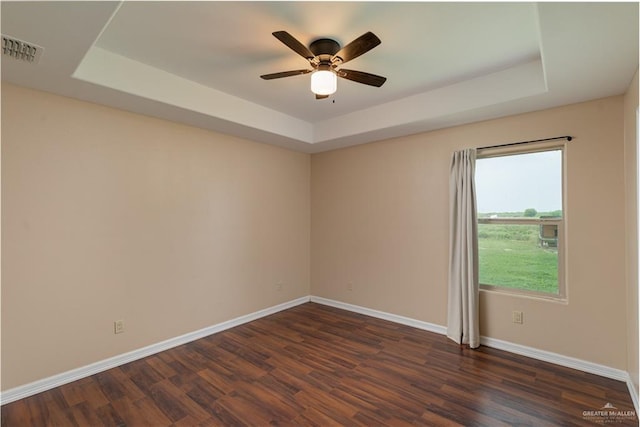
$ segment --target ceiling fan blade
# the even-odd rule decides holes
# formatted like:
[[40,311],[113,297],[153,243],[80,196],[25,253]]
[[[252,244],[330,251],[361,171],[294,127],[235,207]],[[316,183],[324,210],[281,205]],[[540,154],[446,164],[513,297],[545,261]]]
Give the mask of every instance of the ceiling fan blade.
[[305,74],[309,73],[313,71],[312,69],[302,69],[298,70],[296,70],[274,73],[259,76],[263,79],[268,80],[281,78],[299,75]]
[[275,37],[288,47],[306,59],[309,60],[313,59],[315,56],[309,49],[286,31],[277,31],[272,33]]
[[329,95],[321,95],[315,94],[315,99],[317,100],[321,99],[325,99],[329,97]]
[[332,61],[336,58],[340,58],[343,64],[369,51],[381,43],[381,40],[376,35],[371,32],[367,32],[350,43],[345,46],[334,55]]
[[384,77],[364,72],[353,70],[341,69],[336,72],[338,76],[352,81],[376,87],[380,87],[384,84],[387,79]]

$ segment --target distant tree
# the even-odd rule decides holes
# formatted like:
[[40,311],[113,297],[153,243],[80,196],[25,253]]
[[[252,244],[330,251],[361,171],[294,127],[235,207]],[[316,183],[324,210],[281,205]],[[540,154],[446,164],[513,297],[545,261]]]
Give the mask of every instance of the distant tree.
[[535,217],[537,214],[538,213],[536,209],[532,208],[527,208],[524,212],[524,217]]

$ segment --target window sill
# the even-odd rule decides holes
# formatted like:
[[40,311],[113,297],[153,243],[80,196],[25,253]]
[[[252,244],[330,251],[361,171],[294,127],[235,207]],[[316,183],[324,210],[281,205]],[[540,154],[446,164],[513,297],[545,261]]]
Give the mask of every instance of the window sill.
[[542,301],[556,303],[564,305],[568,305],[568,300],[567,296],[557,296],[540,294],[530,293],[520,291],[516,290],[512,290],[507,288],[489,288],[480,286],[480,293],[495,294],[505,296],[509,296]]

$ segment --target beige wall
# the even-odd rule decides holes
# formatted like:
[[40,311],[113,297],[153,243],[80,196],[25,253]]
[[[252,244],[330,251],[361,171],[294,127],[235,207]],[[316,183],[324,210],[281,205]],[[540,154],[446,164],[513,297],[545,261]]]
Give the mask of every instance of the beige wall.
[[[568,304],[486,292],[481,295],[481,333],[486,336],[578,358],[620,369],[627,369],[626,318],[623,96],[573,105],[312,155],[311,224],[312,294],[441,325],[446,325],[448,250],[448,177],[451,154],[457,149],[570,134],[576,138],[567,147],[567,186]],[[525,323],[519,326],[511,322],[512,310],[523,310]]]
[[[637,76],[627,95],[359,146],[310,156],[143,116],[4,84],[2,99],[2,391],[309,294],[326,297],[442,325],[446,323],[448,236],[448,172],[452,150],[570,133],[577,139],[568,144],[568,304],[483,292],[481,298],[483,335],[627,370],[637,377],[637,289],[633,253],[625,264],[625,252],[637,250],[637,242],[624,234],[635,212],[635,163],[629,163],[635,132],[627,120],[637,104]],[[127,332],[114,336],[112,321],[124,318]],[[511,324],[511,310],[525,311],[524,325]],[[274,284],[284,282],[282,292]]]
[[638,107],[638,71],[635,76],[624,98],[624,137],[626,207],[626,247],[627,263],[626,267],[627,281],[627,319],[628,329],[627,333],[628,353],[628,370],[633,380],[638,393],[639,372],[638,363],[638,349],[639,345],[638,338],[639,333],[638,322],[638,201],[637,196],[638,192],[637,149],[637,135],[636,114]]
[[[107,358],[309,294],[310,156],[303,154],[45,93],[2,84],[2,390],[7,389]],[[113,320],[125,319],[126,333],[113,334]],[[284,282],[282,291],[275,290],[278,281]]]

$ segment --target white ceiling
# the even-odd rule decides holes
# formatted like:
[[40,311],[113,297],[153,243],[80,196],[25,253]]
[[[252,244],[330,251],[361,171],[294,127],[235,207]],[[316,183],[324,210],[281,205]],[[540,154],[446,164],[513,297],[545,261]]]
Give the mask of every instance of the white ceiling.
[[[624,93],[638,67],[638,3],[452,3],[386,2],[1,2],[1,33],[45,47],[38,65],[2,58],[2,77],[4,81],[303,151],[314,152]],[[308,63],[270,34],[283,29],[307,45],[316,38],[329,37],[344,45],[370,30],[382,40],[381,45],[349,63],[347,67],[388,77],[381,89],[339,79],[338,92],[327,100],[315,100],[309,89],[309,74],[265,82],[258,75],[307,67]]]

